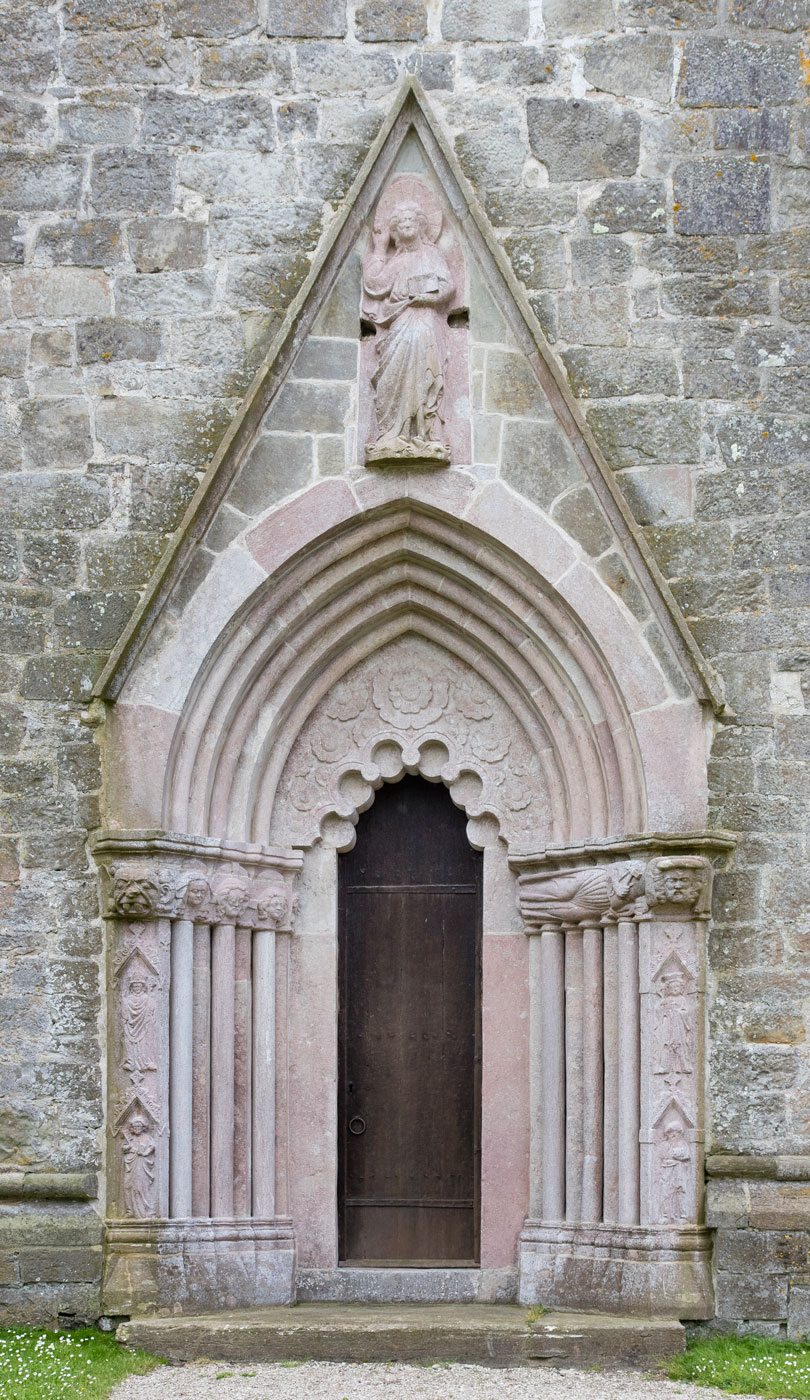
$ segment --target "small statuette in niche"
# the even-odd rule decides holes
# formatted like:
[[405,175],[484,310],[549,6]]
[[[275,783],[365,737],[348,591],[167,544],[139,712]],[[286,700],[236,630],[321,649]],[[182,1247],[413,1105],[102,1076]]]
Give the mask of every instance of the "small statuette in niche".
[[362,321],[375,332],[365,340],[374,362],[367,366],[369,391],[365,459],[367,466],[444,466],[451,461],[447,432],[448,370],[458,332],[448,330],[448,315],[463,291],[463,269],[457,245],[443,233],[444,217],[438,198],[427,181],[416,175],[394,176],[377,204],[369,246],[362,264]]

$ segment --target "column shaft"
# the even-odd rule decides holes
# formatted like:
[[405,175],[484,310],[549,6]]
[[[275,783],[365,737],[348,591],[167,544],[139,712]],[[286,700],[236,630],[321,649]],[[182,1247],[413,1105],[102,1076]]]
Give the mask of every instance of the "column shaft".
[[618,1031],[619,1066],[618,1131],[619,1188],[618,1193],[618,1221],[622,1224],[636,1224],[639,1220],[639,1192],[640,1178],[639,1155],[640,1105],[640,1027],[637,925],[633,921],[621,920],[618,925],[619,1024]]
[[562,1221],[565,1217],[565,1052],[564,1029],[565,999],[564,936],[560,927],[543,927],[540,937],[542,973],[542,1130],[543,1156],[542,1181],[542,1218],[548,1221]]
[[253,1196],[252,1206],[254,1217],[269,1218],[275,1214],[275,1044],[276,1028],[275,1005],[275,971],[276,933],[271,930],[259,930],[254,934],[253,945],[253,1092],[252,1105],[253,1125],[252,1138]]
[[581,1220],[583,1158],[584,1154],[583,1125],[583,939],[580,928],[566,928],[565,933],[565,1124],[565,1217],[567,1221]]
[[175,920],[172,927],[171,948],[170,1036],[170,1214],[174,1217],[188,1218],[192,1212],[192,1137],[194,924],[187,920]]
[[211,930],[208,924],[195,925],[194,934],[193,999],[193,1029],[192,1034],[194,1067],[192,1090],[192,1214],[196,1217],[208,1217],[210,1213],[210,1072],[211,1050]]
[[582,1221],[599,1221],[602,1217],[603,1125],[603,975],[601,927],[584,927],[582,932],[583,952],[583,1157],[581,1215]]
[[219,923],[213,929],[211,971],[211,1214],[215,1217],[232,1217],[234,1205],[233,1145],[234,1141],[234,1006],[235,928],[233,924]]
[[252,1054],[251,929],[240,927],[236,931],[235,957],[234,1054],[234,1216],[247,1216],[251,1215],[251,1140]]
[[605,925],[603,933],[603,1047],[604,1069],[603,1158],[603,1220],[615,1223],[618,1217],[618,1091],[619,1069],[618,1034],[619,1019],[618,1008],[618,966],[617,927],[613,923]]

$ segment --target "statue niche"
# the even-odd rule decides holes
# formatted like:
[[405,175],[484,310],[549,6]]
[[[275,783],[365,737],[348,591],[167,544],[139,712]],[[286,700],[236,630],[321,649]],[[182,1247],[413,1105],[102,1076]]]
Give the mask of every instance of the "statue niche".
[[464,269],[459,246],[449,231],[438,197],[425,178],[402,174],[393,178],[377,203],[370,240],[362,265],[362,325],[364,332],[363,376],[365,393],[365,463],[371,466],[441,466],[469,459],[455,417],[466,409],[466,310],[459,304],[464,295]]

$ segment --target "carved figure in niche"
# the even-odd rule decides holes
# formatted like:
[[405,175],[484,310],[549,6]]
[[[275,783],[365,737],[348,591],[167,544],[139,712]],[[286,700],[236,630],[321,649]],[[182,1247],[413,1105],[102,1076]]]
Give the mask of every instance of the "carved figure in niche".
[[132,1077],[136,1084],[142,1084],[145,1073],[156,1069],[157,1052],[156,1035],[156,1012],[154,994],[158,984],[157,976],[144,959],[135,954],[123,971],[121,998],[122,1043],[122,1066]]
[[376,347],[377,363],[371,382],[376,413],[377,435],[366,451],[367,463],[388,459],[448,462],[448,451],[440,437],[447,351],[444,318],[440,312],[454,294],[453,278],[446,259],[436,243],[442,228],[442,212],[429,186],[413,176],[406,182],[410,195],[397,197],[392,189],[380,198],[370,248],[363,262],[364,316],[378,327]]
[[673,1071],[680,1073],[691,1073],[692,1063],[692,1030],[686,998],[690,989],[687,978],[681,970],[674,968],[661,977],[659,983],[659,1005],[655,1036],[655,1073],[667,1073]]
[[124,1163],[123,1193],[125,1210],[131,1216],[138,1218],[147,1218],[155,1214],[154,1196],[156,1148],[147,1118],[137,1112],[129,1121],[124,1130],[122,1152]]
[[692,1153],[686,1141],[682,1124],[674,1116],[665,1122],[658,1150],[659,1179],[660,1183],[660,1219],[666,1223],[676,1223],[688,1219],[687,1200],[688,1176]]
[[287,922],[288,900],[286,887],[279,884],[264,886],[258,891],[256,904],[257,912],[257,922],[261,927],[277,930],[283,928]]
[[700,857],[674,856],[660,858],[650,861],[647,869],[646,884],[647,897],[651,905],[674,905],[682,913],[689,909],[697,913],[709,912],[710,870],[708,862]]

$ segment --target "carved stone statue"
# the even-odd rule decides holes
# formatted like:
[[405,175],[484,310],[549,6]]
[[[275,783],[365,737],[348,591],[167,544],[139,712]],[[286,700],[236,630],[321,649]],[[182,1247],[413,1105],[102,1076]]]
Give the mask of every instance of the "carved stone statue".
[[673,1071],[680,1073],[692,1073],[692,1030],[686,996],[689,990],[686,977],[680,970],[674,969],[662,975],[659,985],[660,1002],[655,1035],[655,1073],[667,1073]]
[[598,920],[608,913],[617,913],[640,893],[643,886],[644,865],[641,861],[631,860],[604,867],[592,867],[565,872],[555,872],[539,876],[521,876],[519,882],[519,907],[526,926],[530,928],[540,928],[544,922],[578,922],[590,919]]
[[686,1141],[682,1124],[673,1117],[665,1122],[658,1152],[660,1191],[660,1217],[663,1223],[677,1223],[688,1219],[686,1195],[691,1153]]
[[682,917],[692,912],[698,915],[709,913],[711,900],[711,865],[705,858],[685,855],[657,858],[649,862],[646,874],[646,896],[651,907],[668,909]]
[[136,1113],[128,1122],[124,1131],[122,1154],[124,1162],[124,1173],[123,1192],[125,1209],[129,1215],[138,1218],[147,1218],[155,1214],[155,1165],[156,1149],[149,1123],[145,1116]]
[[420,196],[420,182],[413,177],[407,182],[412,197],[400,197],[395,204],[383,194],[377,212],[370,249],[363,262],[364,316],[377,326],[376,367],[371,381],[376,417],[376,436],[366,449],[367,463],[387,460],[448,462],[449,456],[439,434],[445,383],[446,350],[445,321],[439,310],[449,302],[454,290],[452,274],[442,251],[436,245],[442,222],[441,210],[427,184]]
[[122,1053],[121,1060],[122,1066],[138,1085],[142,1083],[145,1073],[156,1069],[156,1009],[154,996],[158,980],[152,968],[136,953],[123,970],[121,994]]

